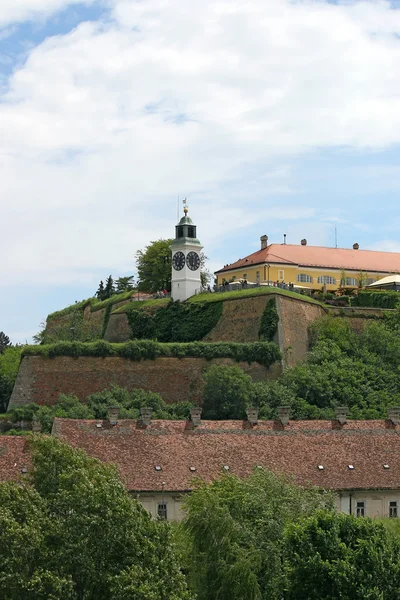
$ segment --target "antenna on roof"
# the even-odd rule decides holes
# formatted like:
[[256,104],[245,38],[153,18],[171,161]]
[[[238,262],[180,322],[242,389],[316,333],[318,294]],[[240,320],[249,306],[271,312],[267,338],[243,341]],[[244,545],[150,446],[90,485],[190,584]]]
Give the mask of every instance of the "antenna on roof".
[[335,248],[337,248],[337,228],[335,225]]

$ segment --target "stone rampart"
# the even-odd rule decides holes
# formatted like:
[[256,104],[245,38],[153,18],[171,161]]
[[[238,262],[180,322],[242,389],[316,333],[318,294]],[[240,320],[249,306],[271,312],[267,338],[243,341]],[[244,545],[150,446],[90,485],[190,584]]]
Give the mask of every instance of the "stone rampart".
[[171,403],[185,401],[196,403],[200,401],[203,384],[203,372],[213,364],[238,365],[256,381],[278,378],[281,373],[281,363],[275,363],[269,368],[257,363],[250,364],[241,362],[237,363],[231,359],[216,359],[208,361],[203,358],[173,358],[161,357],[154,360],[144,360],[137,362],[118,357],[77,357],[59,357],[49,358],[38,356],[27,356],[23,358],[9,406],[16,406],[32,402],[49,405],[54,404],[60,394],[74,394],[83,401],[89,394],[109,388],[114,384],[128,389],[141,388],[159,393],[165,401]]

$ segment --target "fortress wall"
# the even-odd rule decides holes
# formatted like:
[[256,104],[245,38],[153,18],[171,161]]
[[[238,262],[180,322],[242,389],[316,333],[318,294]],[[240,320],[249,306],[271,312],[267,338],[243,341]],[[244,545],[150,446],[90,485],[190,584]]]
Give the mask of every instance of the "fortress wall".
[[104,339],[109,342],[123,342],[127,341],[131,339],[132,333],[129,323],[127,315],[124,313],[117,313],[110,315],[105,334]]
[[285,366],[292,366],[306,359],[309,346],[309,338],[308,329],[311,323],[317,319],[325,315],[326,311],[319,305],[306,302],[281,295],[276,295],[276,306],[279,318],[278,327],[278,341],[283,358],[283,362]]
[[97,357],[62,357],[48,358],[37,356],[27,356],[23,358],[10,402],[9,407],[33,402],[50,405],[55,403],[60,394],[74,394],[83,401],[90,394],[108,388],[113,384],[130,389],[141,388],[160,393],[164,400],[170,403],[184,401],[199,403],[203,384],[202,377],[204,371],[214,364],[238,365],[256,381],[268,379],[277,379],[281,373],[281,363],[276,363],[269,368],[257,363],[237,363],[231,359],[217,359],[209,361],[203,358],[161,358],[137,362],[118,357],[101,358]]
[[214,328],[202,341],[211,342],[227,341],[243,343],[259,341],[258,335],[261,318],[267,303],[271,298],[275,298],[275,295],[265,295],[232,300],[226,299],[223,303],[223,311],[218,323]]

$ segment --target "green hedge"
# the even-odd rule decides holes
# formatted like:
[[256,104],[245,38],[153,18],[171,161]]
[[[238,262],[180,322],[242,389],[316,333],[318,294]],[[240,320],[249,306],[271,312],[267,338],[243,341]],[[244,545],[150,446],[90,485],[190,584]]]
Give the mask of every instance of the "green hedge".
[[400,293],[395,291],[377,291],[373,292],[369,291],[360,291],[357,296],[351,298],[351,302],[352,306],[364,307],[387,308],[393,309],[400,305]]
[[154,304],[151,312],[143,307],[139,311],[133,303],[125,310],[134,339],[156,339],[161,342],[188,342],[201,340],[217,325],[222,313],[223,305],[221,301],[210,304],[183,304],[175,302],[154,310]]
[[187,357],[204,358],[208,360],[219,358],[230,358],[238,362],[241,361],[250,363],[255,362],[268,366],[279,360],[281,356],[278,346],[270,342],[260,342],[243,344],[226,342],[212,343],[197,342],[185,343],[161,343],[150,340],[139,340],[122,343],[109,343],[102,340],[93,343],[71,342],[59,342],[55,344],[36,346],[26,346],[22,352],[22,356],[41,356],[50,358],[60,356],[79,357],[83,356],[100,357],[121,357],[136,361],[147,359],[153,360],[159,357],[175,357],[182,358]]
[[204,293],[193,296],[186,301],[188,304],[220,302],[221,301],[245,298],[250,297],[255,297],[272,294],[281,295],[311,303],[313,304],[322,305],[322,303],[312,298],[307,295],[282,289],[277,287],[267,286],[262,286],[239,290],[214,293]]

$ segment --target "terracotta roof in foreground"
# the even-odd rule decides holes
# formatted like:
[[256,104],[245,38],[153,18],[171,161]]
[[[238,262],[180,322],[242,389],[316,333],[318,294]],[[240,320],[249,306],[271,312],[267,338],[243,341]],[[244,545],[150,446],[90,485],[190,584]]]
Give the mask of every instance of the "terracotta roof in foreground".
[[265,248],[257,251],[215,272],[222,273],[233,269],[249,267],[253,265],[266,263],[291,264],[306,267],[319,267],[337,269],[343,269],[376,273],[389,273],[400,272],[400,253],[350,249],[284,244],[271,244]]
[[246,421],[202,421],[200,426],[194,428],[190,421],[172,421],[154,420],[148,428],[134,420],[120,420],[114,427],[105,421],[60,419],[56,418],[52,434],[76,447],[83,448],[90,455],[108,463],[115,463],[128,489],[132,491],[153,491],[162,490],[179,492],[192,489],[195,476],[209,481],[219,476],[227,466],[230,473],[246,477],[257,466],[292,475],[299,484],[313,484],[330,489],[400,489],[400,426],[395,426],[389,421],[349,421],[342,427],[335,421],[291,421],[284,429],[279,421],[261,421],[253,427]]
[[22,437],[10,436],[0,436],[0,481],[10,481],[20,479],[24,474],[22,471],[28,468],[28,470],[31,463],[29,447],[27,440]]

